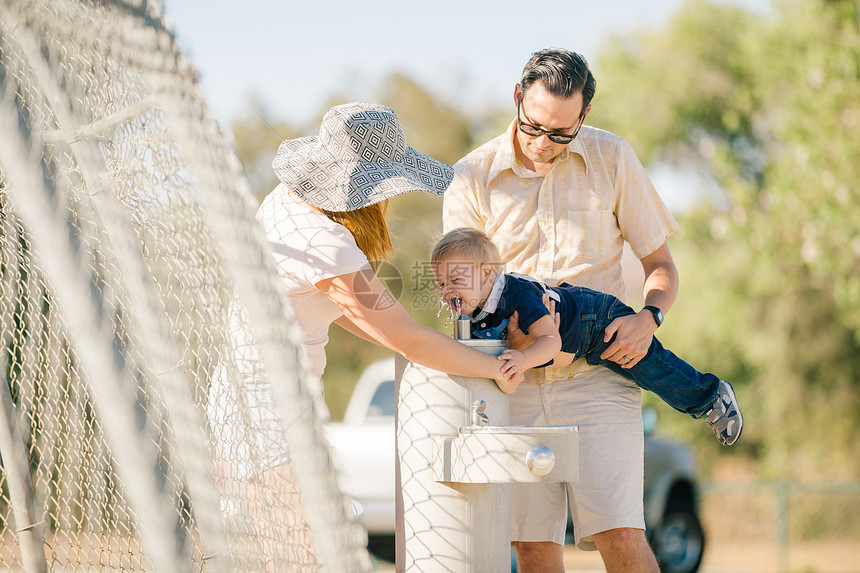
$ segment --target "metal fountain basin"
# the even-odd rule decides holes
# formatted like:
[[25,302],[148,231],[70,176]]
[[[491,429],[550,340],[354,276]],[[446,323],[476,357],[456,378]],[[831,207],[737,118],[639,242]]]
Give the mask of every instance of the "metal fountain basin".
[[439,482],[466,483],[514,483],[547,481],[552,482],[570,482],[578,480],[578,426],[460,426],[456,436],[434,436],[432,466],[435,479]]

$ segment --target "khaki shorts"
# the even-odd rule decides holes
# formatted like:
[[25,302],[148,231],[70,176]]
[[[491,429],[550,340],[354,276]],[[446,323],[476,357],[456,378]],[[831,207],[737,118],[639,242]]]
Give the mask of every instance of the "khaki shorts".
[[644,446],[641,412],[641,391],[637,385],[603,367],[595,367],[570,379],[549,381],[539,369],[510,397],[510,425],[579,425],[579,481],[570,484],[556,483],[513,484],[511,492],[511,541],[551,541],[563,545],[567,518],[567,499],[569,499],[577,547],[584,550],[596,550],[591,535],[616,528],[645,529],[643,499]]

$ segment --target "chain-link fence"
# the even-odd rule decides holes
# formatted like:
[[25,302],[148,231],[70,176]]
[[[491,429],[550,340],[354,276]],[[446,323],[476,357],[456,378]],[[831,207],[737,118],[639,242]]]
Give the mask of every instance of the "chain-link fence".
[[708,539],[703,566],[704,571],[752,571],[765,573],[788,572],[854,573],[860,568],[860,481],[831,482],[776,481],[724,482],[711,481],[703,485],[700,515]]
[[[707,480],[700,484],[699,516],[706,536],[704,555],[698,573],[855,573],[860,570],[860,487],[860,481],[731,480]],[[598,552],[583,552],[570,545],[565,548],[565,572],[570,573],[593,573],[606,570]],[[683,551],[683,538],[673,535],[673,552]],[[690,571],[683,566],[674,567],[668,563],[664,572]]]
[[205,106],[193,70],[164,24],[160,4],[149,0],[103,1],[45,0],[3,3],[0,18],[0,436],[0,570],[247,571],[360,571],[370,568],[363,535],[337,487],[320,423],[326,414],[317,383],[309,377],[297,327],[283,295],[265,240],[254,222],[254,203],[236,158]]

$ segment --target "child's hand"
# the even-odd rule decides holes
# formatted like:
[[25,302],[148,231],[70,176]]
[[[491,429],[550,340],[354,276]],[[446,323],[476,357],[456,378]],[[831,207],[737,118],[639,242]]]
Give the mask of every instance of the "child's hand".
[[[499,374],[495,379],[498,386],[504,393],[511,394],[515,392],[523,380],[523,376],[524,368],[517,368],[515,364],[510,364],[510,360],[507,356],[503,358],[501,355],[497,358],[506,362],[499,368]],[[506,350],[503,354],[517,351]]]
[[520,374],[524,373],[527,368],[524,353],[518,350],[512,349],[509,348],[503,351],[498,357],[499,360],[505,360],[506,362],[502,367],[503,372],[512,374],[519,372]]
[[500,389],[507,393],[513,393],[523,380],[523,376],[528,367],[525,362],[525,357],[523,353],[517,350],[507,349],[496,358],[504,362],[500,369],[501,374],[506,377],[504,383],[499,385]]

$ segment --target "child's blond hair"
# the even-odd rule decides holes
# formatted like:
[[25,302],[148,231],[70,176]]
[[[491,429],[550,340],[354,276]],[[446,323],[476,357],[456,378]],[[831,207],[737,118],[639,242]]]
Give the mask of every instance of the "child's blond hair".
[[431,249],[430,258],[431,264],[437,264],[443,260],[454,260],[458,262],[474,262],[479,265],[487,263],[491,264],[497,269],[501,269],[503,265],[499,249],[484,233],[474,228],[460,227],[446,233],[441,237]]

